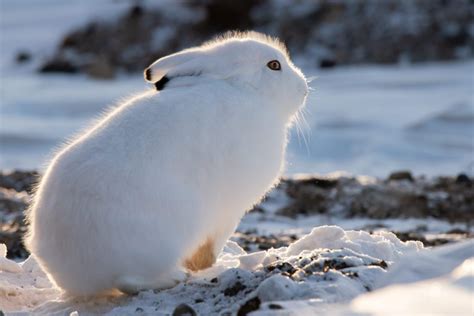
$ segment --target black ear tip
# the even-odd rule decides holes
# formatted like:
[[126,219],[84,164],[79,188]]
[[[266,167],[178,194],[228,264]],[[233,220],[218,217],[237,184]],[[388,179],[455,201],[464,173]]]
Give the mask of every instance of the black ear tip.
[[167,76],[163,76],[160,80],[154,83],[155,86],[158,91],[163,90],[163,89],[165,86],[168,81],[169,83],[169,78]]
[[152,72],[150,68],[146,68],[148,69],[145,69],[144,74],[145,74],[145,78],[147,81],[151,81],[152,77]]

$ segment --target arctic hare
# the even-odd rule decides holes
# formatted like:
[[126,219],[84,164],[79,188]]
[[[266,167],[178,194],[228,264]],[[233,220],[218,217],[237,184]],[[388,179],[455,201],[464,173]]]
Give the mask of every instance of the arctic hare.
[[141,290],[171,287],[186,277],[186,271],[194,271],[210,267],[241,218],[278,180],[283,168],[288,129],[299,109],[304,105],[308,89],[304,75],[291,62],[284,46],[278,40],[253,32],[227,35],[193,48],[159,59],[145,71],[145,78],[157,87],[121,104],[88,130],[77,137],[55,155],[40,182],[28,215],[30,225],[26,244],[53,281],[68,293],[76,295],[92,295],[116,289],[129,293]]

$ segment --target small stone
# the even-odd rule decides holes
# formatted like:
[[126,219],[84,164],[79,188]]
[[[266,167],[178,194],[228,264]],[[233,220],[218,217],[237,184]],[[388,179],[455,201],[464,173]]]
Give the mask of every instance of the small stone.
[[404,170],[402,171],[396,171],[390,174],[388,179],[389,181],[391,180],[395,181],[406,180],[413,182],[414,180],[414,179],[410,171],[406,171]]
[[247,286],[243,285],[240,281],[237,281],[234,285],[224,290],[224,295],[227,296],[234,296],[238,294],[241,291],[247,288],[245,287]]
[[382,260],[378,262],[374,262],[369,265],[378,266],[384,269],[387,269],[388,267],[387,263],[383,260]]
[[77,73],[79,70],[77,66],[73,65],[70,61],[58,57],[52,59],[42,66],[39,70],[39,72],[44,73]]
[[323,266],[323,272],[327,273],[330,269],[340,270],[343,269],[351,267],[353,267],[344,261],[335,259],[330,259],[332,260],[325,260]]
[[281,305],[272,303],[273,304],[269,304],[268,307],[270,309],[274,310],[283,309],[283,307]]
[[456,178],[456,183],[461,184],[466,184],[470,185],[472,181],[471,180],[466,174],[460,173]]
[[280,262],[278,263],[272,264],[265,267],[267,271],[271,272],[276,269],[282,272],[286,272],[290,274],[290,275],[294,273],[296,270],[294,267],[294,266],[287,262]]
[[239,309],[237,313],[237,316],[245,316],[252,312],[257,310],[260,308],[261,302],[259,298],[258,297],[254,297],[256,298],[253,298],[244,303]]
[[21,51],[17,53],[16,58],[16,62],[19,63],[23,63],[27,62],[31,60],[31,54],[29,52],[25,51]]
[[138,5],[134,5],[134,6],[130,8],[129,13],[129,18],[135,19],[140,17],[144,14],[144,10],[142,6]]
[[331,68],[335,67],[337,63],[336,62],[334,59],[321,59],[319,63],[319,67],[323,69],[327,68]]
[[183,303],[183,304],[178,305],[175,309],[172,314],[172,316],[195,316],[197,315],[193,308],[188,305]]

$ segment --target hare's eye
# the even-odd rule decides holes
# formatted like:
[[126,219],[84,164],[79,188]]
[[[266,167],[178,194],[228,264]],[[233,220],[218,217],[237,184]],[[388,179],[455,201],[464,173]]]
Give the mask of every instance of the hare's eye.
[[272,69],[270,70],[276,70],[274,71],[281,70],[281,66],[278,60],[273,60],[267,63],[268,68]]

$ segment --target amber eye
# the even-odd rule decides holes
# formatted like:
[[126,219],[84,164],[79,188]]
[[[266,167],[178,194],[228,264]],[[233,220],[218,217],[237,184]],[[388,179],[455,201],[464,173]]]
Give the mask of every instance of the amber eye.
[[268,68],[270,68],[272,70],[281,70],[281,66],[278,60],[273,60],[267,63]]

